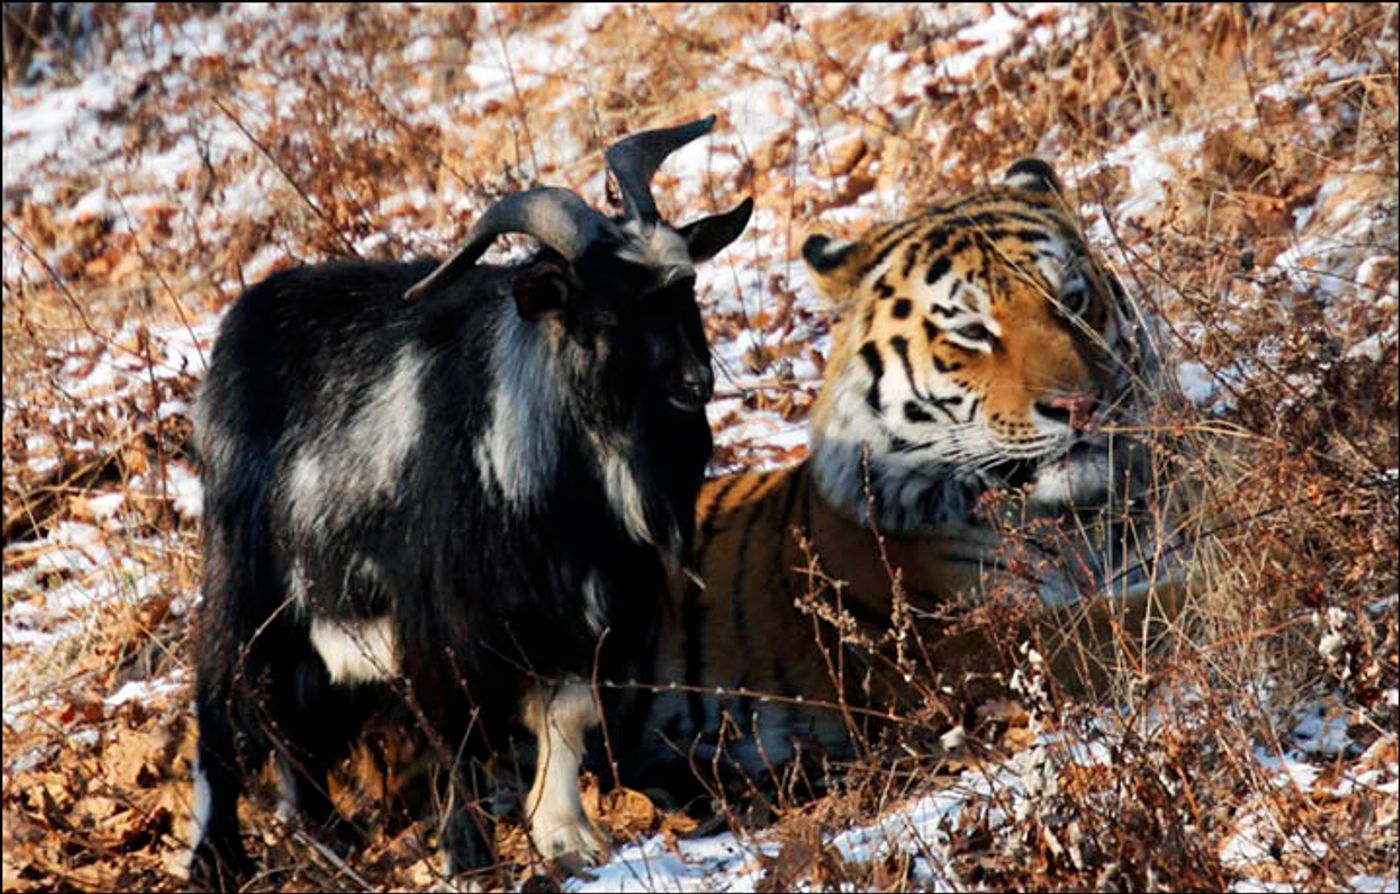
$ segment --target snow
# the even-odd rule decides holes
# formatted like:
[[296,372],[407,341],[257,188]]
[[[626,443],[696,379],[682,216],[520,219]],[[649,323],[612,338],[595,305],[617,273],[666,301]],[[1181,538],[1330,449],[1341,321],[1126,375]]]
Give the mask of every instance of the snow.
[[[589,879],[571,879],[564,888],[570,891],[687,891],[732,892],[753,891],[763,877],[758,858],[760,854],[773,858],[782,847],[772,834],[760,833],[743,840],[730,832],[702,839],[679,841],[675,853],[666,844],[664,836],[657,835],[619,850],[603,868],[588,871]],[[823,847],[834,847],[846,860],[857,864],[880,860],[899,850],[914,856],[917,881],[938,890],[958,886],[957,878],[943,862],[931,862],[929,856],[942,853],[949,839],[944,827],[956,821],[969,798],[990,796],[995,784],[1003,794],[1015,789],[1017,782],[1009,772],[991,776],[968,770],[945,790],[899,806],[874,823],[823,834]]]
[[990,17],[957,32],[954,39],[959,45],[972,45],[970,49],[951,56],[939,62],[939,73],[953,81],[965,80],[976,71],[981,61],[999,55],[1008,49],[1014,39],[1025,27],[1025,21],[1012,14],[1006,4],[996,4]]
[[160,698],[178,693],[189,684],[188,674],[177,673],[164,678],[153,680],[132,680],[125,683],[115,692],[104,699],[104,704],[109,710],[133,701],[149,704]]
[[1358,874],[1349,878],[1348,883],[1353,891],[1359,894],[1380,894],[1387,891],[1391,894],[1400,890],[1400,879],[1395,876],[1388,877]]
[[198,519],[202,513],[202,490],[198,476],[181,463],[170,467],[167,483],[168,491],[172,498],[174,507],[180,514],[190,519]]
[[1198,405],[1207,404],[1216,393],[1216,385],[1214,377],[1203,364],[1196,361],[1183,361],[1177,367],[1177,379],[1183,394],[1189,400]]
[[1171,183],[1180,177],[1184,168],[1193,166],[1203,138],[1200,130],[1181,133],[1163,133],[1161,128],[1149,128],[1138,132],[1124,145],[1105,154],[1103,159],[1082,169],[1085,174],[1109,166],[1127,167],[1130,196],[1113,209],[1114,218],[1124,222],[1140,221],[1164,208]]
[[621,848],[604,866],[588,871],[588,878],[573,877],[565,883],[564,890],[574,892],[673,892],[696,891],[721,892],[752,892],[763,874],[754,868],[756,851],[740,842],[731,832],[712,837],[678,842],[676,854],[668,848],[662,835],[653,836],[642,843]]
[[1325,705],[1320,703],[1295,709],[1295,716],[1302,715],[1294,728],[1293,735],[1299,751],[1324,757],[1335,757],[1343,755],[1352,747],[1351,737],[1347,734],[1348,720],[1345,714],[1329,717]]

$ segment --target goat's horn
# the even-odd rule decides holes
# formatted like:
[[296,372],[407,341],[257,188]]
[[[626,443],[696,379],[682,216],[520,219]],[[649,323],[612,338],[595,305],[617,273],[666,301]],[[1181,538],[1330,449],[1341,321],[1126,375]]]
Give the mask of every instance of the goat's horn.
[[605,155],[607,163],[618,183],[627,218],[650,224],[660,219],[650,188],[650,182],[656,170],[668,155],[708,132],[717,120],[713,114],[706,118],[683,125],[641,132],[625,138],[608,149]]
[[532,236],[572,261],[582,255],[589,245],[613,227],[611,221],[590,207],[572,191],[556,187],[540,187],[509,196],[489,207],[474,227],[465,245],[429,275],[404,292],[404,299],[411,301],[451,284],[479,260],[496,237],[508,233],[520,233]]

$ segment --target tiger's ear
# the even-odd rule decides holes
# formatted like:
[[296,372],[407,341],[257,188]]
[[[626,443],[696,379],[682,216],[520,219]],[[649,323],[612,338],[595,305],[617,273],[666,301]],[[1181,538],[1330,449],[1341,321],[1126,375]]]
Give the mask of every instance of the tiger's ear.
[[860,243],[834,239],[820,234],[808,236],[802,247],[802,254],[809,277],[819,292],[830,301],[839,306],[851,298],[861,274],[861,267],[859,263]]
[[1004,184],[1013,188],[1037,192],[1047,192],[1062,196],[1063,190],[1062,183],[1049,164],[1039,159],[1027,157],[1014,162],[1008,169],[1004,177]]

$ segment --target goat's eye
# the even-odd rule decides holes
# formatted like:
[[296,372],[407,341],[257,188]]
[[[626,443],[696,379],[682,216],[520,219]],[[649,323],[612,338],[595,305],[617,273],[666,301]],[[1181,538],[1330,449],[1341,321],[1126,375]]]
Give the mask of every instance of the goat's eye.
[[994,340],[992,333],[983,325],[979,323],[973,323],[960,327],[955,330],[956,334],[962,338],[971,341],[976,341],[989,342]]

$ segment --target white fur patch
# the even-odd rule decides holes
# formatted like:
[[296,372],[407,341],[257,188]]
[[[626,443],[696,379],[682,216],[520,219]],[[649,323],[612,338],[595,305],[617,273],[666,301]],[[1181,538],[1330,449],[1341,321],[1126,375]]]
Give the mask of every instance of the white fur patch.
[[308,529],[314,527],[325,495],[325,487],[321,461],[316,453],[309,447],[298,454],[291,465],[288,477],[287,489],[292,519],[299,528]]
[[579,784],[579,771],[586,733],[600,721],[591,689],[582,682],[567,683],[552,694],[548,689],[536,689],[527,696],[524,708],[525,723],[535,734],[538,743],[535,779],[524,804],[532,841],[543,855],[550,858],[576,853],[592,860],[602,852],[602,841],[583,812]]
[[[426,358],[407,348],[399,354],[389,377],[375,386],[368,399],[346,424],[321,432],[316,439],[303,445],[291,459],[284,486],[293,524],[305,531],[334,518],[344,508],[384,499],[392,495],[408,455],[419,439],[424,411],[417,390],[426,366]],[[332,392],[322,396],[327,405],[345,398]]]
[[491,424],[475,445],[473,453],[483,487],[489,487],[494,479],[508,502],[524,507],[541,499],[554,476],[558,460],[559,399],[552,352],[537,324],[519,317],[512,302],[503,302],[494,325],[493,349],[490,362],[493,384]]
[[391,680],[399,670],[398,644],[392,618],[386,616],[365,621],[342,621],[322,619],[313,620],[310,629],[310,642],[324,662],[333,683],[342,684]]
[[618,250],[617,255],[622,258],[663,271],[689,272],[693,270],[693,264],[686,241],[673,229],[662,222],[645,229],[639,221],[628,221],[621,227],[630,238],[627,244]]
[[606,625],[607,615],[603,601],[600,582],[596,572],[589,572],[584,581],[582,588],[584,599],[586,621],[595,634],[600,634]]
[[1072,454],[1038,469],[1029,497],[1029,505],[1047,513],[1063,512],[1076,507],[1089,507],[1102,505],[1110,499],[1112,483],[1120,477],[1122,470],[1114,470],[1114,453],[1106,447],[1104,449]]
[[359,410],[351,424],[348,435],[348,447],[358,466],[356,470],[357,484],[363,493],[381,494],[392,490],[404,461],[419,438],[424,412],[418,393],[427,360],[409,348],[397,357],[393,372],[387,380],[378,385],[369,399]]
[[299,561],[294,561],[288,572],[287,591],[291,598],[295,609],[299,614],[304,615],[307,609],[307,593],[310,587],[309,583],[305,577],[303,567]]
[[646,521],[643,497],[627,460],[615,451],[603,450],[600,459],[609,503],[620,518],[633,538],[640,543],[653,544],[654,540]]
[[192,851],[198,848],[202,842],[206,833],[212,805],[212,795],[210,786],[197,757],[193,767],[194,784],[194,800],[191,831],[189,836]]

